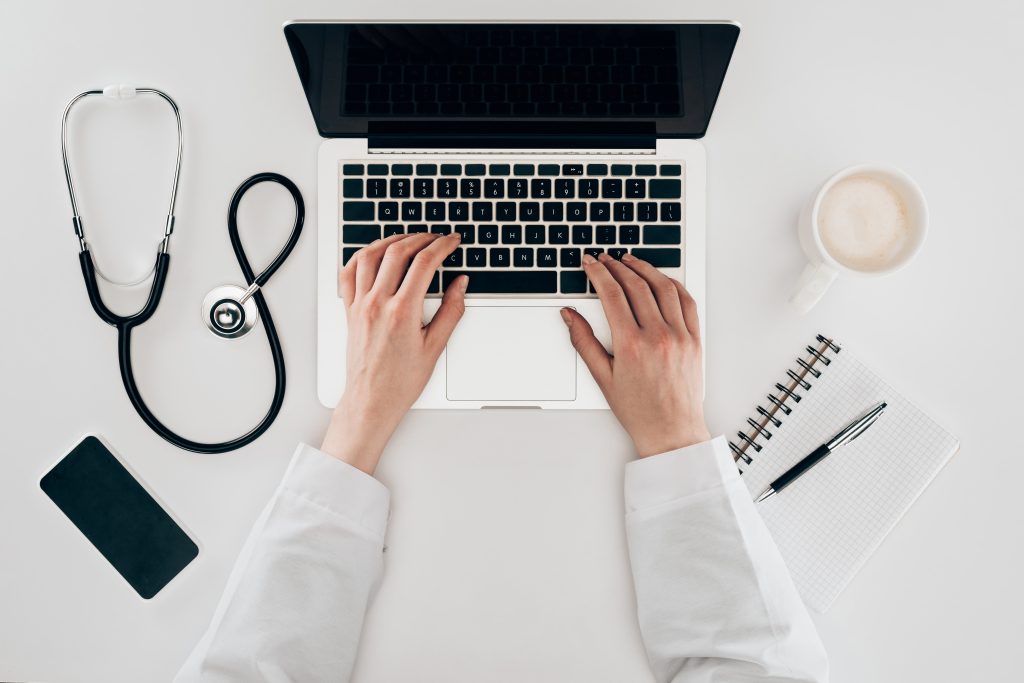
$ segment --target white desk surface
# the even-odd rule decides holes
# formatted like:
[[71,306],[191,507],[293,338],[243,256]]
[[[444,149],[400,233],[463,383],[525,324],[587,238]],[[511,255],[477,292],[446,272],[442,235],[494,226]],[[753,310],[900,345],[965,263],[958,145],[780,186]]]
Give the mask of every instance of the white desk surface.
[[[1024,8],[1015,2],[751,2],[629,2],[630,18],[734,18],[744,27],[706,142],[709,158],[708,420],[714,432],[733,431],[808,339],[819,330],[836,336],[962,439],[962,449],[819,624],[837,683],[1000,681],[1020,679],[1015,654],[1024,635],[1020,485],[1024,472],[1018,425],[1024,418],[1020,260],[1024,250],[1024,91],[1020,86]],[[261,332],[232,345],[213,338],[199,322],[199,302],[213,285],[240,280],[224,229],[227,200],[238,183],[253,172],[272,169],[292,177],[314,207],[314,156],[319,142],[282,36],[281,23],[290,18],[508,18],[618,18],[625,4],[524,0],[511,4],[395,1],[361,9],[332,2],[19,2],[0,8],[0,110],[3,118],[1,289],[4,293],[0,406],[0,681],[156,681],[169,679],[205,627],[245,534],[277,483],[298,439],[317,443],[330,413],[315,398],[314,233],[312,226],[267,291],[289,361],[287,398],[278,422],[255,444],[231,455],[201,456],[177,451],[150,432],[132,411],[118,379],[114,332],[93,316],[82,285],[59,155],[58,116],[72,93],[120,81],[166,88],[183,107],[186,147],[170,279],[160,311],[135,337],[137,374],[146,397],[166,422],[197,438],[229,437],[262,416],[271,391],[269,358]],[[636,627],[621,521],[621,477],[631,449],[609,413],[425,412],[408,416],[378,471],[394,497],[386,577],[367,621],[356,679],[360,683],[416,681],[650,681]],[[931,233],[923,253],[908,269],[883,281],[840,281],[812,314],[798,318],[785,300],[804,262],[793,229],[798,208],[825,177],[840,167],[864,161],[900,165],[920,182],[931,204]],[[86,431],[103,434],[202,544],[200,558],[151,602],[140,600],[37,488],[37,479]],[[128,270],[152,262],[169,180],[169,121],[156,104],[82,112],[74,127],[84,217],[102,262]],[[269,256],[283,238],[290,209],[283,194],[267,190],[242,209],[254,252]],[[273,220],[265,228],[255,220],[265,210]]]

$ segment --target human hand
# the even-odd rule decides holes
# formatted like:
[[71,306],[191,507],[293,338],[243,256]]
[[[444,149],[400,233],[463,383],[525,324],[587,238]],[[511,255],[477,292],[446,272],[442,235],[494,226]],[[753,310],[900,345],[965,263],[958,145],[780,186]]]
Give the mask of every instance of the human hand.
[[447,236],[420,233],[396,235],[377,241],[357,252],[341,272],[340,287],[346,310],[348,331],[346,389],[336,408],[322,446],[322,450],[372,475],[382,451],[404,415],[420,395],[464,310],[464,298],[468,277],[464,275],[453,282],[445,293],[441,305],[428,325],[423,324],[424,299],[433,276],[444,259],[460,245],[460,237],[457,233]]
[[628,254],[619,262],[602,253],[599,259],[584,255],[583,267],[598,294],[610,326],[614,356],[609,355],[585,318],[572,308],[562,308],[562,316],[569,328],[572,343],[590,370],[616,416],[632,439],[640,457],[662,453],[708,440],[710,435],[705,424],[702,405],[703,386],[700,336],[696,304],[682,284],[668,277],[646,262]]

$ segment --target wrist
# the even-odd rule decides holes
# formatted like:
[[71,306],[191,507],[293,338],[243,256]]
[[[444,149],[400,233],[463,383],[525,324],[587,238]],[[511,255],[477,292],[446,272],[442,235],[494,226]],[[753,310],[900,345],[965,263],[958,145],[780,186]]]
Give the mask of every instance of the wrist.
[[710,433],[704,423],[667,432],[651,432],[633,437],[634,446],[640,458],[661,454],[705,442],[710,441],[711,437]]
[[380,458],[397,425],[397,421],[362,407],[354,406],[343,397],[333,413],[321,447],[322,451],[367,473],[373,475]]

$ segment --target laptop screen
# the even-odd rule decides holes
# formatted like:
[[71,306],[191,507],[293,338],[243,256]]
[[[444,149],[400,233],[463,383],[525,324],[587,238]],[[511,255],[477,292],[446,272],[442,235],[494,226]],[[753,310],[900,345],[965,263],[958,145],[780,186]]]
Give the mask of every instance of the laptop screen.
[[730,23],[562,24],[378,24],[295,22],[285,26],[285,34],[318,130],[325,137],[439,138],[472,140],[487,137],[575,138],[588,137],[702,137],[706,131],[740,28]]

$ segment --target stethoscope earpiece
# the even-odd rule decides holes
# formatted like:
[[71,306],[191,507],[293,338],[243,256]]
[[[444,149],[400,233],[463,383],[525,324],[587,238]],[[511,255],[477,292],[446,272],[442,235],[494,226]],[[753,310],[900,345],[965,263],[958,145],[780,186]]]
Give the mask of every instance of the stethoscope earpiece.
[[254,328],[259,318],[258,309],[248,290],[234,285],[224,285],[211,290],[204,299],[202,306],[202,314],[204,322],[209,330],[218,337],[233,339],[242,337]]

